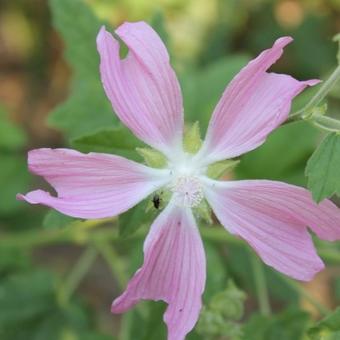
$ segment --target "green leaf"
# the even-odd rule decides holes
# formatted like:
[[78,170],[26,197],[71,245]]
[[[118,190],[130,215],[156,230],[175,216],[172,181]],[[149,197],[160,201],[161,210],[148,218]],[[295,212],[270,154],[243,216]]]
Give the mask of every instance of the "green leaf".
[[99,128],[117,125],[118,120],[113,113],[109,100],[105,96],[103,88],[99,78],[99,58],[96,48],[96,37],[99,31],[101,24],[96,17],[85,3],[85,1],[77,0],[49,0],[54,26],[61,35],[65,45],[65,57],[72,70],[73,74],[69,98],[55,109],[49,117],[48,122],[51,126],[61,130],[71,137],[77,137],[98,130]]
[[236,286],[230,279],[227,284],[227,288],[224,290],[216,294],[211,300],[209,304],[209,308],[217,312],[221,313],[225,318],[233,320],[239,320],[243,316],[244,312],[244,302],[246,297],[245,293]]
[[111,339],[92,332],[93,337],[87,336],[91,333],[89,328],[90,324],[89,316],[83,307],[71,301],[66,305],[61,305],[58,299],[57,289],[58,281],[56,277],[48,271],[35,270],[31,270],[14,274],[4,280],[0,281],[0,339],[24,340],[31,339],[37,340],[84,339],[94,340],[97,339]]
[[0,213],[5,214],[13,213],[17,209],[24,208],[24,203],[17,201],[15,197],[17,193],[21,192],[25,192],[28,188],[30,176],[27,170],[27,166],[25,158],[19,155],[7,154],[0,154],[0,189],[1,193],[0,206]]
[[308,162],[305,173],[308,177],[308,188],[312,191],[313,199],[317,202],[319,202],[325,198],[331,196],[336,193],[340,193],[340,135],[336,133],[331,133],[323,140]]
[[24,131],[9,121],[8,116],[4,109],[0,105],[0,188],[1,197],[0,202],[0,214],[10,214],[23,207],[22,203],[17,201],[15,197],[17,193],[26,191],[28,187],[30,176],[27,170],[26,160],[20,153],[26,142],[26,136]]
[[1,248],[0,246],[0,278],[2,278],[11,273],[19,270],[23,270],[28,268],[31,262],[30,258],[31,257],[27,256],[27,253],[17,248]]
[[242,334],[241,325],[231,320],[227,320],[220,314],[210,309],[202,308],[199,320],[196,327],[196,330],[198,334],[202,335],[203,339],[225,339],[238,340]]
[[198,121],[203,132],[205,131],[213,111],[225,88],[232,79],[248,61],[247,57],[243,55],[235,55],[221,59],[200,70],[193,70],[182,75],[181,77],[181,84],[183,92],[186,120],[193,122]]
[[244,310],[245,293],[236,287],[232,281],[228,281],[227,288],[219,292],[212,297],[208,306],[203,309],[197,326],[197,332],[200,334],[206,336],[203,338],[214,339],[219,338],[219,336],[225,336],[231,339],[235,339],[242,335],[240,325],[237,321],[243,316]]
[[304,167],[306,162],[315,148],[318,132],[311,126],[304,122],[300,122],[285,125],[276,130],[270,135],[265,143],[257,149],[242,156],[239,166],[235,169],[237,177],[241,179],[263,179],[281,180],[299,185],[305,185]]
[[64,227],[70,224],[75,221],[76,221],[76,219],[69,216],[67,216],[57,211],[51,209],[45,216],[43,222],[43,227],[49,229],[56,229]]
[[277,315],[268,317],[254,314],[244,328],[244,334],[242,339],[247,340],[249,339],[254,340],[287,340],[289,339],[300,340],[304,339],[304,335],[309,322],[309,314],[296,308],[290,308]]
[[308,331],[308,335],[310,336],[311,340],[336,340],[340,338],[340,308],[337,308],[334,312],[319,322],[313,327]]
[[10,276],[9,279],[1,283],[0,288],[1,293],[0,298],[0,308],[2,312],[0,314],[0,329],[4,327],[4,325],[14,324],[44,313],[49,307],[49,303],[53,289],[53,282],[51,277],[45,272],[37,271],[35,272],[22,274],[18,275]]
[[141,145],[141,143],[126,127],[121,126],[114,128],[105,128],[98,131],[94,133],[87,134],[71,140],[71,145],[82,152],[97,152],[110,153],[120,155],[134,160],[138,156],[135,149]]
[[16,150],[21,148],[25,145],[26,141],[26,136],[23,130],[11,122],[8,118],[8,116],[4,109],[0,105],[0,149],[7,150]]
[[128,211],[124,213],[119,216],[119,236],[123,237],[127,237],[131,235],[137,231],[145,222],[150,220],[150,215],[146,211],[146,207],[147,201],[144,201]]

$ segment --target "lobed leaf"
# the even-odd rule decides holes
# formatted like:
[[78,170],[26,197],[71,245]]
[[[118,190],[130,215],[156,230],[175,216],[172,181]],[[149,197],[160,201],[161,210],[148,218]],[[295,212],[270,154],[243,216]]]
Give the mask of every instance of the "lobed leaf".
[[65,44],[65,57],[71,68],[73,73],[73,77],[70,90],[70,94],[67,100],[56,108],[50,115],[47,122],[53,127],[60,129],[69,137],[77,137],[95,131],[100,128],[117,125],[118,120],[114,115],[110,103],[105,96],[99,76],[99,58],[96,48],[96,37],[101,25],[99,20],[85,3],[84,1],[78,0],[49,0],[54,26],[61,36]]
[[329,197],[336,193],[340,193],[340,135],[336,133],[331,133],[324,139],[308,161],[305,172],[308,177],[308,188],[312,191],[313,199],[317,202],[321,202],[324,198]]
[[128,130],[128,129],[122,126],[118,126],[120,127],[104,128],[99,130],[99,131],[80,136],[76,138],[71,139],[71,145],[75,148],[82,152],[99,152],[116,154],[122,156],[132,159],[136,159],[137,154],[135,149],[143,144]]

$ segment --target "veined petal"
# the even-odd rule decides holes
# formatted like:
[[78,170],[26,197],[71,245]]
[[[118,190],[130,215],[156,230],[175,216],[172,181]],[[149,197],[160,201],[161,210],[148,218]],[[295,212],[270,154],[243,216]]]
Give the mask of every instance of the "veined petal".
[[232,81],[224,92],[213,113],[208,129],[205,141],[200,152],[200,156],[206,163],[210,163],[225,159],[232,158],[254,149],[262,144],[269,133],[287,119],[293,98],[301,92],[305,87],[317,84],[319,80],[299,81],[287,75],[271,73],[266,73],[267,69],[279,59],[283,52],[283,47],[293,40],[289,37],[284,37],[277,40],[271,48],[262,52],[257,58],[248,63]]
[[168,181],[168,177],[166,171],[150,168],[119,156],[95,153],[84,154],[74,150],[66,149],[49,149],[45,148],[30,151],[28,157],[29,168],[32,173],[42,176],[53,186],[57,193],[57,197],[51,196],[48,192],[40,190],[32,191],[25,195],[19,194],[18,198],[33,204],[43,204],[59,211],[67,215],[80,218],[91,219],[115,216],[129,209]]
[[325,200],[318,205],[312,199],[311,195],[306,189],[280,182],[261,180],[253,180],[229,182],[209,181],[205,188],[205,194],[218,219],[226,229],[246,240],[255,250],[265,263],[286,274],[296,279],[303,280],[310,280],[319,271],[323,268],[323,263],[317,255],[307,228],[311,228],[320,238],[327,240],[335,240],[340,238],[340,210],[330,200]]
[[100,31],[97,38],[97,46],[101,59],[100,68],[101,76],[105,91],[112,104],[114,110],[124,124],[132,130],[135,135],[148,144],[168,155],[172,148],[178,148],[181,143],[183,127],[183,108],[181,92],[178,81],[169,61],[169,56],[166,48],[157,34],[151,27],[144,22],[125,23],[118,28],[115,33],[122,39],[129,49],[129,53],[125,59],[121,59],[119,55],[119,42],[103,27]]
[[124,293],[112,303],[112,313],[121,313],[129,309],[141,299],[164,300],[168,305],[164,318],[168,328],[168,340],[182,340],[193,327],[197,321],[201,307],[201,295],[204,291],[206,272],[206,261],[202,243],[191,209],[178,207],[170,202],[163,212],[155,220],[144,244],[144,262],[142,267],[138,270],[130,281]]

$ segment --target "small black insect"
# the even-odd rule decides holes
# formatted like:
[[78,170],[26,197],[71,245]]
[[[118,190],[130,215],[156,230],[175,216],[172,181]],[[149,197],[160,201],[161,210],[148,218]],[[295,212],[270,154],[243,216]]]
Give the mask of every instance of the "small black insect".
[[159,195],[157,194],[155,194],[152,199],[153,204],[155,208],[155,209],[159,209],[161,203],[161,199]]

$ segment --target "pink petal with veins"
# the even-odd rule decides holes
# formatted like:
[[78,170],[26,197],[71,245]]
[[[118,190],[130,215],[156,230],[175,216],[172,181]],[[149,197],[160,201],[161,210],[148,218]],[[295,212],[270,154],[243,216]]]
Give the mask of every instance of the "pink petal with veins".
[[166,302],[168,306],[164,315],[164,320],[168,327],[168,340],[183,340],[187,333],[191,331],[197,321],[201,307],[201,296],[204,290],[206,273],[206,264],[203,246],[191,209],[178,207],[170,203],[154,222],[144,244],[144,262],[142,267],[138,270],[130,281],[124,293],[112,303],[112,313],[122,313],[129,309],[141,299],[162,300]]
[[129,53],[125,59],[121,59],[119,53],[120,48],[119,43],[104,27],[100,30],[97,39],[97,46],[101,59],[100,68],[101,76],[105,91],[116,113],[124,124],[131,129],[136,136],[153,147],[169,155],[171,148],[178,148],[181,143],[183,124],[183,108],[181,92],[178,81],[169,61],[169,56],[166,48],[157,34],[150,26],[143,22],[125,23],[116,30],[116,34],[122,39],[129,49]]
[[32,191],[25,195],[19,194],[18,199],[25,200],[32,204],[44,204],[70,216],[87,219],[110,217],[117,215],[131,208],[151,193],[167,182],[167,174],[163,171],[150,168],[118,156],[95,153],[84,154],[74,150],[66,149],[37,149],[29,152],[28,161],[30,172],[42,176],[53,186],[57,193],[57,197],[51,196],[48,192],[40,190]]
[[311,195],[306,189],[280,182],[261,180],[247,180],[243,181],[226,182],[212,181],[207,185],[205,190],[206,196],[221,224],[228,230],[246,240],[255,250],[265,263],[273,267],[277,270],[299,280],[311,280],[316,273],[323,269],[324,265],[316,252],[307,228],[311,228],[320,238],[328,240],[335,240],[340,238],[340,211],[330,200],[325,200],[318,205],[312,199]]
[[201,157],[208,163],[235,157],[254,149],[263,143],[268,135],[270,133],[287,119],[293,98],[301,92],[305,87],[317,84],[318,80],[299,81],[287,75],[266,72],[269,67],[279,59],[283,52],[283,47],[293,40],[289,37],[284,37],[277,40],[271,48],[263,52],[242,69],[225,90],[213,113],[201,153]]

